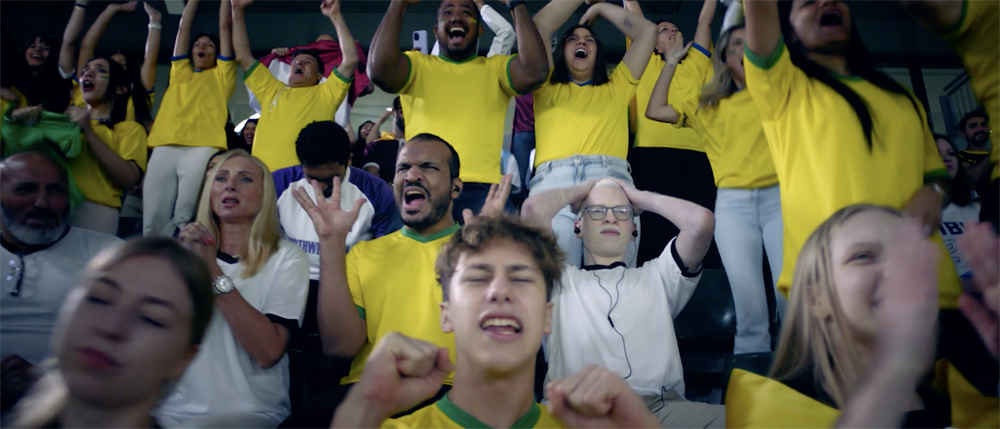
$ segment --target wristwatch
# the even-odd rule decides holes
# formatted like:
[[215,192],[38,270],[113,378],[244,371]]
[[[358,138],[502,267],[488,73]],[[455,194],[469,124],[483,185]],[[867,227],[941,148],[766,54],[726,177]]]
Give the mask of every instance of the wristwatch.
[[229,276],[221,275],[213,281],[213,288],[216,295],[221,295],[229,293],[235,289],[235,284]]

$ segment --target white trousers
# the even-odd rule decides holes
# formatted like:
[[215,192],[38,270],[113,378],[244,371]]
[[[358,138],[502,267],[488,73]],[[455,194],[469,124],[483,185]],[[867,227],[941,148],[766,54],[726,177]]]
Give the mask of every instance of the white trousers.
[[84,202],[81,206],[74,210],[69,219],[69,225],[114,236],[118,235],[117,234],[119,215],[119,209],[114,208],[95,203],[88,200]]
[[191,221],[195,214],[199,192],[204,179],[208,161],[219,149],[211,147],[160,146],[154,149],[149,160],[143,190],[143,235],[161,235],[172,236],[175,229]]

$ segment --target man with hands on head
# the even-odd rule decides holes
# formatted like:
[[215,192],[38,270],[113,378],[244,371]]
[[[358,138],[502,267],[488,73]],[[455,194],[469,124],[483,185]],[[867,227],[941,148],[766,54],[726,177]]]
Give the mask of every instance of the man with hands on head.
[[464,191],[455,203],[454,218],[459,221],[464,208],[478,210],[486,198],[491,185],[499,183],[501,176],[501,154],[506,113],[511,97],[528,94],[544,82],[549,72],[547,48],[530,17],[524,0],[503,0],[513,16],[519,55],[496,55],[489,58],[479,57],[476,47],[483,28],[479,9],[472,0],[446,0],[441,2],[434,31],[441,48],[439,56],[432,56],[413,51],[400,52],[399,41],[403,18],[408,6],[418,2],[411,0],[392,0],[371,44],[368,69],[372,81],[384,91],[400,95],[406,126],[405,138],[409,140],[422,133],[434,134],[453,144],[466,165],[461,178],[465,184]]
[[[579,427],[657,427],[643,404],[617,375],[595,366],[567,379],[548,385],[553,413],[535,402],[533,391],[535,360],[543,335],[550,332],[552,318],[550,298],[558,285],[562,262],[562,253],[551,234],[522,224],[508,216],[486,217],[479,216],[455,234],[442,250],[436,264],[443,294],[440,321],[440,329],[455,335],[457,363],[453,365],[445,348],[396,333],[386,335],[370,356],[362,378],[337,410],[332,427],[561,427],[564,422]],[[432,396],[446,375],[455,369],[454,387],[444,398],[405,417],[389,421],[392,415],[408,409]]]
[[295,151],[295,141],[300,131],[308,124],[319,121],[333,121],[337,111],[350,89],[359,61],[357,46],[340,10],[340,0],[324,0],[321,4],[322,13],[330,19],[336,29],[343,56],[341,63],[323,84],[318,84],[323,77],[323,65],[317,52],[310,50],[299,50],[293,53],[292,69],[287,86],[276,78],[252,56],[245,20],[245,10],[254,0],[234,0],[233,5],[233,42],[237,61],[245,69],[244,79],[248,87],[259,101],[262,108],[256,131],[252,154],[258,157],[273,171],[298,164]]
[[[725,427],[723,406],[684,401],[683,372],[672,322],[693,294],[700,279],[701,264],[711,242],[715,218],[707,209],[690,202],[646,191],[640,191],[618,179],[602,179],[567,188],[554,189],[540,193],[528,199],[522,208],[522,216],[527,223],[548,229],[554,216],[567,204],[578,216],[573,230],[584,246],[584,266],[580,269],[564,263],[561,287],[554,295],[552,334],[548,338],[549,380],[562,378],[595,364],[607,368],[625,380],[634,392],[643,397],[645,405],[662,427]],[[661,215],[679,227],[679,235],[669,242],[659,257],[638,268],[627,268],[625,254],[637,234],[634,218],[638,212],[648,211]]]
[[[344,240],[358,216],[360,204],[348,211],[340,206],[340,179],[335,177],[331,199],[317,202],[301,187],[295,190],[294,195],[312,221],[319,239],[320,264],[317,318],[323,347],[326,355],[353,358],[349,374],[341,380],[341,385],[322,393],[302,406],[283,424],[287,427],[327,427],[335,409],[352,385],[359,380],[373,348],[390,332],[398,332],[454,351],[454,336],[441,330],[439,308],[442,298],[433,268],[440,249],[459,228],[451,214],[453,201],[463,190],[464,185],[460,179],[460,159],[450,144],[435,135],[421,134],[408,141],[400,151],[396,165],[393,191],[404,227],[400,230],[373,240],[358,243],[345,255]],[[501,212],[510,192],[510,176],[493,187],[481,211],[488,214]],[[449,374],[438,387],[442,396],[453,380]],[[314,182],[315,195],[321,195],[320,185]],[[467,221],[473,217],[469,209],[464,211]]]

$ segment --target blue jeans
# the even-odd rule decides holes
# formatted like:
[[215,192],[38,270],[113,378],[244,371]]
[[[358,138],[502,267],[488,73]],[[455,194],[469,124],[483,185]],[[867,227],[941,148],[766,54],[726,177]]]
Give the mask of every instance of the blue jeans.
[[[627,161],[617,157],[600,155],[576,155],[571,157],[544,163],[537,167],[529,187],[529,195],[533,196],[543,191],[574,186],[590,180],[615,177],[633,185],[631,170]],[[573,225],[577,218],[567,205],[552,219],[552,228],[560,247],[566,255],[566,263],[579,268],[583,261],[583,242],[573,231]],[[626,252],[624,261],[630,268],[635,266],[641,231],[638,216],[635,221],[640,234]]]
[[532,132],[518,132],[512,135],[511,146],[511,152],[517,161],[518,169],[523,185],[519,195],[512,195],[512,199],[515,201],[515,205],[519,207],[527,197],[528,193],[528,173],[531,151],[535,149],[535,134]]
[[[719,188],[715,206],[715,238],[732,291],[736,311],[737,333],[734,342],[734,353],[766,352],[771,350],[771,340],[769,330],[768,308],[762,262],[763,254],[762,250],[766,249],[773,284],[777,284],[781,271],[783,259],[783,235],[779,185],[766,188],[753,189]],[[783,314],[786,303],[784,296],[776,291],[775,295],[778,314]]]
[[[453,201],[453,218],[459,223],[464,225],[464,221],[462,213],[465,208],[471,209],[473,213],[478,215],[489,193],[490,187],[493,185],[489,183],[467,182],[462,184],[462,190],[458,198]],[[504,212],[509,214],[516,212],[513,205],[509,198],[505,204]]]

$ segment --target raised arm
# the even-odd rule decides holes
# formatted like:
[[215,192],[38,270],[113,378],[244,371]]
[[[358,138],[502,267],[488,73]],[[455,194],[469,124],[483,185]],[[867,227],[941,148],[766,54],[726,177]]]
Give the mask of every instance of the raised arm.
[[219,21],[219,38],[221,46],[218,49],[219,55],[226,58],[230,58],[233,56],[232,23],[231,3],[230,0],[220,0]]
[[[551,65],[551,61],[547,41],[548,39],[541,37],[532,19],[529,15],[526,4],[522,3],[511,10],[513,18],[519,54],[510,61],[510,76],[512,88],[520,94],[527,94],[542,84],[548,76]],[[510,0],[503,0],[506,5]]]
[[640,16],[644,17],[640,4],[637,0],[623,0],[623,5],[624,9],[628,11],[636,14]]
[[[547,43],[551,40],[552,36],[569,18],[579,7],[583,2],[583,0],[552,0],[537,13],[533,16],[533,22],[537,29],[541,39]],[[545,49],[550,70],[554,66],[551,50]]]
[[176,57],[188,55],[190,47],[190,34],[197,8],[200,0],[188,0],[185,6],[181,16],[177,33],[175,39],[175,43],[172,56]]
[[636,80],[641,78],[654,50],[656,42],[656,25],[639,15],[628,11],[620,7],[607,3],[597,3],[590,7],[581,19],[581,23],[589,22],[594,18],[600,16],[615,25],[632,43],[621,61],[626,65]]
[[592,180],[576,186],[545,191],[529,198],[522,204],[521,219],[527,224],[546,230],[551,231],[551,221],[563,207],[570,205],[573,212],[579,212],[582,204],[597,181]]
[[76,0],[73,11],[65,29],[64,32],[59,55],[59,61],[58,65],[61,73],[72,74],[78,58],[76,54],[76,45],[79,35],[83,28],[88,0]]
[[146,43],[144,60],[140,70],[140,75],[143,86],[147,92],[152,91],[155,85],[156,71],[156,66],[159,53],[161,32],[162,32],[161,17],[161,13],[157,10],[148,2],[144,2],[144,9],[149,18],[148,31]]
[[90,113],[86,107],[71,106],[66,112],[71,121],[79,126],[90,148],[102,169],[106,172],[108,177],[118,189],[128,190],[133,188],[140,182],[142,171],[134,161],[124,159],[94,132],[91,126]]
[[482,0],[474,0],[479,10],[483,21],[487,26],[495,35],[488,52],[487,57],[491,57],[495,55],[509,55],[514,47],[516,36],[515,28],[500,14]]
[[776,0],[746,0],[744,3],[747,40],[746,38],[747,47],[756,57],[765,58],[769,57],[777,47],[781,37],[778,6]]
[[651,95],[645,114],[647,118],[660,122],[675,123],[679,122],[680,116],[669,102],[669,88],[677,66],[685,55],[691,46],[690,42],[686,47],[680,45],[683,41],[680,37],[676,37],[671,43],[666,53],[666,63],[659,76]]
[[697,27],[694,38],[694,42],[706,49],[708,49],[712,43],[711,34],[712,30],[711,27],[716,11],[718,0],[705,0],[700,13]]
[[714,216],[711,211],[697,204],[681,199],[646,191],[639,191],[632,186],[618,179],[612,179],[622,187],[637,212],[650,211],[663,217],[678,227],[680,231],[675,242],[675,248],[687,268],[693,270],[700,266],[708,250],[712,240],[714,228]]
[[[320,242],[320,271],[317,314],[319,331],[324,352],[330,356],[352,357],[358,353],[367,341],[366,321],[361,317],[354,303],[347,279],[347,271],[345,243],[347,235],[357,218],[364,201],[360,199],[355,202],[351,211],[342,210],[340,206],[341,185],[340,178],[334,178],[331,199],[327,201],[320,197],[318,203],[301,187],[292,191],[295,198],[312,220]],[[322,190],[317,182],[312,181],[314,195],[323,195]]]
[[107,26],[116,13],[120,11],[133,12],[137,4],[136,0],[131,2],[120,4],[113,3],[108,5],[91,26],[85,35],[81,42],[79,55],[76,70],[82,70],[88,61],[93,58],[95,49]]
[[244,70],[249,70],[257,60],[252,55],[245,21],[245,8],[251,4],[254,0],[232,0],[232,43],[236,60]]
[[342,62],[337,68],[337,72],[342,76],[352,80],[359,63],[359,55],[355,41],[340,10],[340,0],[324,0],[321,6],[322,13],[329,18],[335,27],[342,54]]
[[922,25],[931,30],[937,32],[943,32],[956,25],[961,18],[964,6],[964,1],[947,0],[900,0],[901,6],[917,19]]
[[370,131],[366,137],[365,144],[370,144],[380,138],[380,128],[389,117],[392,117],[393,113],[391,110],[388,110],[380,117],[376,120]]
[[409,59],[399,51],[399,40],[403,17],[407,6],[414,2],[407,0],[392,0],[387,11],[374,36],[370,46],[368,66],[368,73],[371,80],[384,91],[391,93],[398,93],[406,83],[410,68]]

